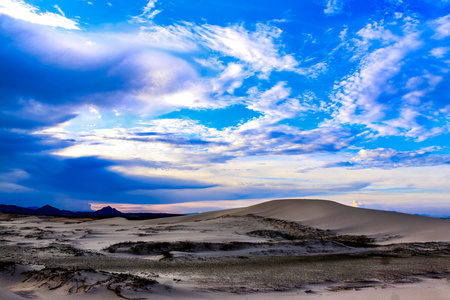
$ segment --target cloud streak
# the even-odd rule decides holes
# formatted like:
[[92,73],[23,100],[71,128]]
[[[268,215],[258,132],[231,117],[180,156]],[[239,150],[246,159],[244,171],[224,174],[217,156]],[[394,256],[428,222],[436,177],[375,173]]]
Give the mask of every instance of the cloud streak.
[[383,148],[367,150],[361,150],[348,161],[333,163],[327,165],[328,168],[337,167],[345,167],[357,169],[366,168],[378,168],[389,169],[403,167],[426,166],[432,166],[446,164],[450,164],[450,156],[436,153],[441,149],[432,148],[426,148],[416,151],[399,151],[392,149],[387,149]]
[[4,0],[0,5],[0,15],[7,15],[16,19],[23,20],[34,24],[43,25],[54,27],[58,27],[71,30],[80,30],[79,26],[76,21],[66,18],[64,14],[58,6],[55,6],[58,11],[60,15],[54,13],[48,12],[39,12],[39,9],[20,0]]

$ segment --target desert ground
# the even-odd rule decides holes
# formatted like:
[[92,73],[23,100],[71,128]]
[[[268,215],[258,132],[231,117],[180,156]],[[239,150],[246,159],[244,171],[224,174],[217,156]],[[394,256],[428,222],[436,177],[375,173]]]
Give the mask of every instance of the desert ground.
[[174,299],[401,299],[448,299],[450,292],[450,220],[350,207],[329,201],[292,199],[271,201],[249,207],[152,220],[132,221],[121,218],[112,218],[98,220],[0,214],[0,299]]

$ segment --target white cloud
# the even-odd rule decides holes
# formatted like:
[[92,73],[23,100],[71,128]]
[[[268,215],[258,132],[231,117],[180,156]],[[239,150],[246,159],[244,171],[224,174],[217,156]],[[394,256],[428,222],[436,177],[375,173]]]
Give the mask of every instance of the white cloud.
[[[426,75],[418,77],[414,77],[408,80],[406,88],[414,90],[402,96],[402,100],[406,102],[407,104],[416,105],[420,104],[421,99],[428,93],[434,90],[437,85],[443,80],[443,77],[430,74],[426,74]],[[423,82],[427,82],[428,87],[421,90],[419,89],[419,85],[425,83]]]
[[207,127],[193,120],[171,119],[159,119],[150,121],[140,123],[143,125],[149,126],[144,130],[148,130],[163,134],[177,134],[183,137],[208,138],[214,138],[221,135],[221,132],[215,129]]
[[[347,35],[345,43],[348,51],[354,55],[360,62],[356,71],[335,85],[332,97],[337,104],[330,107],[333,109],[332,120],[323,122],[321,126],[340,126],[337,124],[352,124],[361,125],[369,129],[367,138],[393,135],[409,137],[421,141],[448,131],[448,125],[438,119],[443,117],[438,111],[442,104],[438,99],[432,100],[433,93],[438,85],[443,82],[446,70],[442,70],[437,74],[432,74],[425,69],[422,74],[408,79],[408,75],[414,73],[411,69],[412,64],[406,57],[412,57],[413,52],[428,46],[422,41],[422,34],[418,21],[407,16],[403,18],[402,34],[394,33],[388,29],[390,25],[384,25],[384,21],[375,22],[367,25],[356,33],[358,38],[352,38]],[[440,56],[445,55],[446,47],[439,47],[430,51],[432,55]],[[403,87],[397,83],[406,80]]]
[[444,16],[437,19],[431,22],[432,26],[434,27],[435,33],[433,36],[434,39],[436,39],[440,40],[450,36],[450,14],[445,16]]
[[26,21],[35,24],[44,25],[54,27],[59,27],[67,29],[80,29],[76,21],[69,19],[65,17],[63,12],[58,8],[60,7],[55,6],[62,15],[49,12],[39,12],[39,9],[36,7],[28,4],[21,0],[3,0],[0,4],[0,15],[4,14],[14,18]]
[[[200,26],[192,23],[185,22],[180,24],[163,27],[159,25],[144,27],[140,34],[143,41],[149,46],[185,52],[194,52],[203,48],[210,52],[208,58],[194,59],[198,63],[217,72],[215,76],[203,79],[201,83],[196,83],[192,88],[192,92],[181,91],[181,94],[177,93],[163,96],[166,102],[179,104],[183,107],[198,108],[214,108],[228,106],[243,100],[232,95],[237,88],[241,87],[245,79],[256,74],[259,78],[266,78],[273,71],[292,71],[312,77],[316,77],[327,70],[326,63],[318,63],[309,68],[297,68],[298,63],[293,56],[282,53],[282,46],[278,44],[282,31],[276,27],[257,23],[255,31],[249,31],[240,25],[232,25],[227,27],[205,24]],[[301,110],[301,107],[296,108],[298,100],[294,99],[279,99],[278,101],[286,100],[281,110]],[[225,59],[231,57],[239,61],[225,63]],[[258,108],[254,109],[260,111],[262,107]]]
[[145,7],[144,6],[143,11],[140,15],[132,17],[132,19],[133,21],[141,23],[146,22],[153,19],[156,15],[160,13],[163,10],[160,10],[154,9],[157,2],[157,0],[149,0]]
[[204,46],[228,56],[235,57],[246,63],[250,64],[253,70],[266,74],[274,70],[280,71],[285,70],[294,70],[298,63],[292,55],[280,54],[280,50],[274,42],[280,38],[282,31],[278,28],[269,25],[257,24],[255,31],[249,32],[241,26],[236,25],[228,27],[223,27],[205,24],[207,25],[193,27],[194,31],[198,33],[202,41]]
[[431,51],[431,55],[435,56],[437,58],[442,58],[450,51],[450,47],[436,47],[438,48],[433,48]]
[[342,8],[345,1],[346,0],[327,0],[326,7],[324,11],[327,14],[333,15],[334,14],[338,14],[342,12]]
[[422,103],[422,99],[435,90],[436,86],[443,80],[443,77],[430,74],[426,74],[420,77],[414,77],[409,80],[406,87],[413,90],[402,96],[402,103],[399,109],[399,116],[400,117],[384,121],[384,123],[394,128],[402,130],[405,136],[415,138],[419,141],[441,134],[446,131],[445,127],[436,126],[430,129],[417,123],[417,117],[427,117],[434,118],[434,110],[426,103]]
[[176,25],[162,26],[154,25],[142,27],[139,36],[146,44],[152,47],[157,48],[166,49],[171,51],[188,52],[199,50],[199,46],[196,41],[196,37],[190,28],[194,25],[190,23],[185,23],[185,25]]
[[65,14],[59,6],[55,4],[54,6],[61,15],[65,17]]
[[448,105],[444,107],[439,110],[442,114],[446,115],[448,119],[449,118],[450,120],[450,105]]
[[212,89],[212,93],[216,94],[216,95],[220,96],[226,92],[232,95],[235,89],[241,87],[244,79],[249,77],[252,73],[244,69],[242,65],[234,63],[229,63],[226,68],[218,77],[211,80]]
[[194,59],[197,63],[206,68],[213,69],[211,70],[223,71],[226,67],[222,61],[220,61],[220,58],[216,56],[211,56],[206,59],[202,58],[196,58]]
[[158,0],[149,0],[147,4],[144,8],[143,10],[143,14],[147,14],[148,13],[154,8],[157,1]]
[[341,41],[345,41],[348,33],[348,27],[344,26],[344,28],[341,32],[340,30],[339,37]]
[[404,151],[400,151],[393,149],[386,148],[370,149],[363,149],[351,157],[349,161],[328,164],[327,167],[344,167],[346,166],[353,169],[364,169],[377,168],[388,169],[404,167],[419,167],[441,165],[448,163],[450,160],[450,155],[438,154],[442,149],[438,147],[428,147],[418,150]]
[[424,83],[424,79],[423,76],[415,76],[417,77],[413,77],[409,78],[406,84],[405,88],[411,90],[413,90],[417,88]]
[[374,43],[380,43],[385,46],[399,41],[400,37],[393,34],[390,30],[385,28],[384,20],[380,20],[382,21],[370,23],[358,31],[355,38],[351,38],[348,42],[344,40],[341,44],[347,48],[350,49],[353,55],[351,59],[353,61],[357,61],[359,60],[370,51]]
[[[80,112],[79,116],[61,127],[45,129],[34,133],[40,135],[48,135],[54,138],[75,140],[76,144],[70,147],[59,150],[55,154],[70,157],[90,156],[94,155],[108,159],[124,161],[137,159],[153,163],[177,164],[173,169],[181,169],[198,165],[203,166],[214,161],[227,161],[236,157],[261,156],[272,154],[289,155],[322,152],[337,151],[347,147],[351,144],[352,138],[348,131],[330,128],[322,128],[306,131],[286,125],[277,125],[280,118],[279,114],[284,112],[274,112],[239,125],[219,130],[205,126],[194,120],[170,119],[159,119],[148,121],[142,121],[139,127],[128,129],[121,128],[109,129],[94,129],[84,126],[84,131],[74,132],[63,128],[80,121],[84,124],[91,122],[100,115],[105,115],[98,107],[88,107],[86,112]],[[276,89],[271,91],[263,97],[274,97],[284,89],[283,85],[279,85]],[[267,106],[274,99],[267,99]],[[306,99],[312,95],[303,95]]]
[[383,21],[370,23],[356,33],[356,34],[362,38],[360,43],[364,44],[368,44],[371,40],[381,41],[385,44],[391,43],[399,40],[399,37],[395,35],[389,30],[385,29]]
[[138,100],[137,106],[142,110],[142,113],[149,113],[153,116],[166,113],[180,108],[199,109],[224,107],[233,104],[235,100],[230,97],[222,97],[212,98],[213,94],[219,92],[219,89],[223,94],[227,89],[230,93],[239,85],[242,79],[227,77],[225,69],[224,77],[209,79],[201,78],[191,64],[180,58],[157,51],[151,51],[149,50],[142,53],[131,55],[121,61],[122,62],[110,70],[109,75],[116,76],[122,76],[127,73],[131,85],[128,98]]
[[255,31],[249,31],[240,25],[233,25],[225,27],[215,25],[205,24],[200,26],[192,23],[184,22],[185,23],[165,27],[159,26],[150,26],[143,28],[141,36],[146,42],[157,47],[181,51],[193,51],[200,47],[208,49],[227,57],[233,57],[246,64],[251,71],[255,72],[259,72],[260,76],[265,78],[273,71],[295,71],[298,63],[292,55],[282,53],[282,46],[278,45],[278,41],[281,37],[282,32],[278,27],[261,24],[257,24]]
[[90,34],[80,31],[61,31],[46,27],[41,27],[28,23],[24,23],[15,21],[7,24],[3,24],[2,30],[4,35],[9,36],[14,42],[14,46],[34,57],[38,58],[43,64],[56,66],[68,70],[80,70],[87,71],[95,68],[113,58],[125,48],[117,40],[109,39],[103,39],[100,35]]
[[403,13],[397,12],[396,13],[395,11],[394,16],[396,19],[401,19],[403,17]]
[[286,87],[286,82],[279,82],[269,90],[261,92],[256,89],[251,89],[249,97],[246,101],[248,104],[248,108],[262,113],[267,116],[277,119],[293,118],[310,109],[309,107],[302,106],[299,100],[294,98],[290,98],[291,90],[290,88]]
[[338,103],[338,108],[333,114],[334,119],[330,122],[326,122],[322,125],[329,125],[334,123],[349,124],[357,124],[364,125],[375,131],[380,135],[388,135],[397,134],[398,130],[394,127],[386,123],[382,123],[386,116],[385,112],[388,107],[384,104],[378,101],[381,94],[389,90],[389,80],[399,73],[403,64],[403,60],[406,55],[422,46],[423,43],[419,40],[419,32],[415,29],[413,20],[404,26],[404,36],[392,37],[390,31],[384,36],[380,28],[376,29],[377,34],[364,32],[363,37],[377,38],[392,43],[389,45],[364,54],[358,69],[355,73],[345,78],[339,84],[335,86],[334,101]]
[[320,62],[315,64],[310,67],[306,68],[299,68],[297,72],[297,73],[308,76],[310,78],[316,78],[320,76],[321,74],[325,74],[328,70],[328,64],[325,62]]

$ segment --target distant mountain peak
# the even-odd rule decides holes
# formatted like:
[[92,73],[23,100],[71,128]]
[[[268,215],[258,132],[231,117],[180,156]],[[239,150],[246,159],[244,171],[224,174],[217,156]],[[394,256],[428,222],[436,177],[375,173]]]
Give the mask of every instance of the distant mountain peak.
[[35,213],[39,214],[48,215],[52,215],[69,216],[74,214],[73,212],[65,210],[61,210],[47,204],[40,208],[34,210]]
[[111,206],[107,206],[102,208],[101,209],[94,212],[94,214],[111,215],[121,214],[123,213],[117,210],[117,209],[111,207]]
[[48,205],[43,206],[40,208],[36,209],[37,212],[58,212],[62,211],[57,208],[51,206],[47,204]]
[[45,205],[40,208],[37,209],[58,209],[54,207],[47,204]]

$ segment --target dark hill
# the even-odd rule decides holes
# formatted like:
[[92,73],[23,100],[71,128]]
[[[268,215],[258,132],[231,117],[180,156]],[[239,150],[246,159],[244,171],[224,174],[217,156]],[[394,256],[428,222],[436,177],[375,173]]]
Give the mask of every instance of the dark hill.
[[27,208],[25,208],[13,205],[8,205],[0,204],[0,212],[18,214],[32,214],[36,211],[35,210]]
[[116,217],[122,217],[131,220],[140,220],[160,218],[176,216],[180,216],[180,214],[151,213],[123,213],[114,208],[107,206],[101,209],[94,212],[74,212],[66,210],[61,210],[52,206],[48,205],[35,209],[20,207],[20,206],[0,204],[0,213],[9,213],[21,215],[40,215],[60,217],[87,218],[92,218],[96,219]]
[[73,212],[65,210],[61,210],[57,208],[53,207],[49,205],[46,205],[42,207],[35,210],[34,209],[35,214],[44,215],[66,216],[70,216],[74,214]]
[[111,215],[115,216],[122,215],[123,213],[114,208],[110,207],[111,206],[106,206],[101,209],[94,212],[91,214],[102,216],[107,216]]

